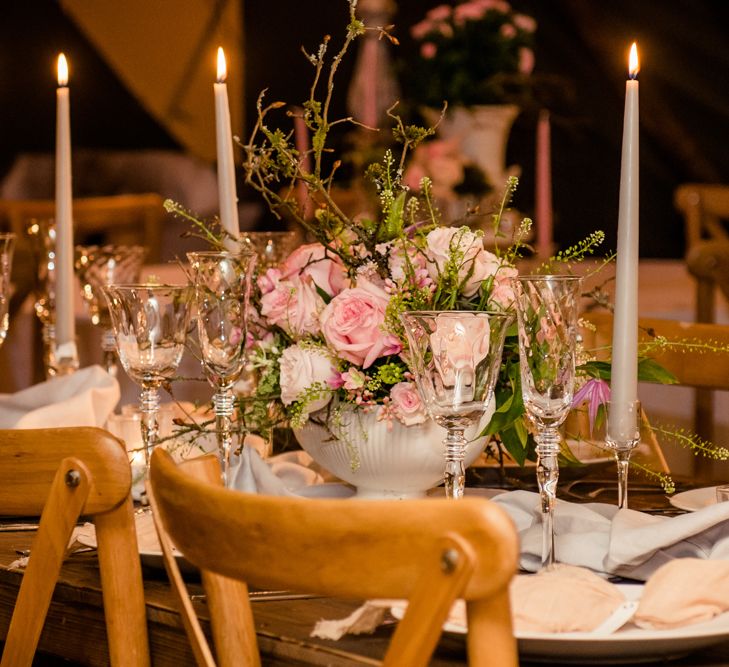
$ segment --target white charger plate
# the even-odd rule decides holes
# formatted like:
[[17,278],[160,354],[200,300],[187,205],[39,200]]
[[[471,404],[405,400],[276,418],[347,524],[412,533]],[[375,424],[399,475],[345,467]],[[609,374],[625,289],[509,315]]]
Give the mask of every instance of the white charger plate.
[[716,492],[716,486],[693,489],[675,494],[669,498],[670,504],[679,509],[687,511],[696,511],[717,503]]
[[[610,636],[598,636],[588,632],[560,633],[516,632],[520,657],[532,661],[562,664],[612,664],[642,662],[675,658],[729,639],[729,611],[707,622],[668,630],[646,630],[629,623]],[[643,590],[643,585],[617,584],[627,600],[638,600]],[[466,629],[462,621],[450,621],[443,625],[444,631],[465,635]],[[392,615],[399,619],[403,617],[406,607],[406,602],[390,608]]]

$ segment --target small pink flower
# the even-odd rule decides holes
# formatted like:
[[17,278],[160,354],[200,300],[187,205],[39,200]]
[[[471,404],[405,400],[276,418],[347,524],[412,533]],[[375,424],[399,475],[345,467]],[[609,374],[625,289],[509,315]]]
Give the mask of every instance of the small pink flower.
[[531,74],[534,68],[535,62],[534,54],[532,50],[523,46],[519,51],[519,65],[518,65],[520,73],[527,75]]
[[393,386],[390,392],[390,396],[392,409],[396,416],[404,425],[409,426],[425,422],[427,418],[427,414],[419,393],[414,383],[410,382],[400,382]]
[[367,381],[367,376],[361,371],[354,367],[350,367],[349,370],[341,374],[343,381],[343,386],[346,390],[355,391],[362,389]]
[[385,312],[390,298],[382,288],[363,280],[356,287],[343,290],[325,308],[320,318],[322,334],[330,348],[340,357],[354,364],[367,368],[379,357],[398,353],[402,346],[397,336],[384,331]]
[[504,23],[501,27],[499,31],[502,36],[506,39],[511,39],[515,36],[517,32],[515,27],[510,23]]
[[432,21],[442,21],[448,19],[451,15],[452,8],[448,5],[440,5],[426,12],[426,17]]
[[518,28],[527,32],[531,33],[535,32],[537,25],[535,19],[529,16],[522,14],[515,14],[513,18],[513,22]]
[[420,52],[421,56],[426,59],[430,59],[434,58],[437,53],[437,49],[436,45],[432,42],[425,42],[421,45]]
[[417,40],[420,40],[424,38],[431,32],[436,28],[435,24],[429,20],[426,19],[412,26],[410,32],[412,37]]
[[485,9],[475,2],[470,2],[458,5],[454,9],[454,22],[460,26],[464,25],[467,20],[480,20],[484,15]]

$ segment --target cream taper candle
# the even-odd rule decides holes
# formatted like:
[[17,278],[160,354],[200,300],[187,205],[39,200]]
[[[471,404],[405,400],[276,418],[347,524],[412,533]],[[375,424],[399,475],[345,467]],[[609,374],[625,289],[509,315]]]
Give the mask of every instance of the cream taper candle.
[[536,160],[535,177],[536,183],[535,204],[536,246],[538,256],[543,259],[549,257],[552,251],[553,239],[552,179],[551,174],[551,132],[549,111],[543,109],[539,115],[536,137]]
[[639,67],[636,43],[631,46],[629,61],[629,78],[626,87],[621,170],[616,270],[615,306],[613,332],[611,379],[611,408],[608,420],[608,438],[617,443],[625,442],[633,438],[636,430],[636,414],[631,411],[631,404],[637,400],[638,368],[638,302],[639,242],[639,87],[637,76]]
[[71,142],[70,133],[70,105],[68,83],[68,66],[65,56],[61,53],[58,58],[57,119],[56,135],[55,178],[55,224],[56,228],[55,265],[55,340],[57,349],[63,349],[70,344],[75,345],[74,276],[74,256],[72,198]]
[[235,177],[234,159],[230,115],[226,83],[227,71],[226,61],[222,47],[218,47],[217,56],[217,80],[214,86],[216,126],[217,160],[217,166],[220,218],[221,226],[233,238],[226,238],[224,242],[226,247],[233,252],[237,247],[237,240],[239,236],[239,226]]

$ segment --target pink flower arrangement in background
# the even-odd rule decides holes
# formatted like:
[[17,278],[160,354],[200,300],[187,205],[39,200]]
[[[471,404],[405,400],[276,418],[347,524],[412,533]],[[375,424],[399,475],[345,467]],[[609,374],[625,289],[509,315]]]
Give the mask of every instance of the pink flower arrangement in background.
[[445,99],[451,104],[470,105],[500,103],[526,85],[526,78],[532,73],[534,66],[534,37],[536,22],[532,17],[515,11],[506,0],[471,0],[440,5],[428,11],[423,19],[411,27],[410,34],[418,45],[419,61],[408,68],[409,97],[418,103],[439,108]]

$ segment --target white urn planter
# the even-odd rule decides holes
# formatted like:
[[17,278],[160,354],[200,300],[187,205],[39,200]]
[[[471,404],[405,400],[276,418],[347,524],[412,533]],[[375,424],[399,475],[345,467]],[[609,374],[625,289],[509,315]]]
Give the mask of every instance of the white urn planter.
[[[509,175],[515,170],[506,168],[506,151],[511,128],[520,110],[517,105],[507,104],[457,106],[448,108],[445,116],[438,127],[437,133],[442,139],[458,141],[462,153],[475,163],[485,174],[488,181],[496,190],[500,191]],[[437,121],[439,112],[431,112]]]
[[[378,421],[375,412],[365,413],[360,410],[344,410],[337,426],[331,426],[336,438],[325,428],[311,421],[293,432],[301,446],[319,464],[344,481],[356,487],[356,498],[405,498],[424,497],[427,491],[442,482],[445,462],[443,441],[446,430],[429,419],[423,424],[407,427],[394,420],[391,431],[384,421]],[[473,439],[488,422],[494,410],[491,406],[481,422],[465,431],[469,442],[466,452],[465,466],[472,464],[485,448],[487,438]]]

